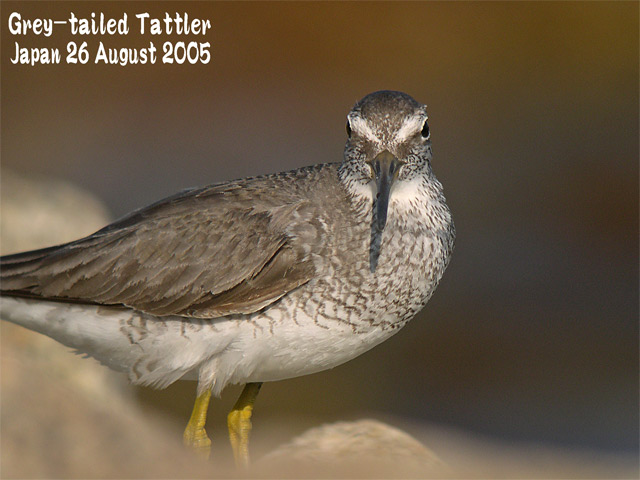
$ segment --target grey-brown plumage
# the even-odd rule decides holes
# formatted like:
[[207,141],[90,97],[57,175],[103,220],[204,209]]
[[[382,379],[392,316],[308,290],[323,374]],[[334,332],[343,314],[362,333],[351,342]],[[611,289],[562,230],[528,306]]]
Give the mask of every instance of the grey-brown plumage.
[[249,313],[259,310],[293,289],[309,281],[314,273],[313,265],[286,232],[287,222],[294,211],[302,212],[309,207],[301,179],[317,178],[318,172],[310,168],[289,173],[239,181],[186,191],[133,213],[84,239],[51,249],[2,257],[2,288],[4,293],[59,300],[65,299],[107,305],[123,305],[155,315],[178,315],[200,318],[213,318],[235,313]]
[[229,383],[261,382],[311,373],[341,364],[388,338],[425,305],[443,274],[453,248],[454,226],[439,183],[430,169],[431,147],[425,107],[404,93],[385,91],[372,94],[359,101],[348,116],[348,138],[344,161],[188,190],[133,213],[86,238],[56,247],[1,258],[2,317],[46,334],[117,369],[127,371],[134,382],[163,386],[185,375],[199,375],[199,391],[211,389],[217,394]]

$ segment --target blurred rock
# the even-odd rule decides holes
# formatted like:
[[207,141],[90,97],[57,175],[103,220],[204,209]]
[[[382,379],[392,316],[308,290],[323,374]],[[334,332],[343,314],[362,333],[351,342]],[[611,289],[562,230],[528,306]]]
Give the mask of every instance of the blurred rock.
[[[2,389],[0,478],[177,478],[210,476],[212,471],[232,472],[228,469],[220,469],[195,457],[182,446],[179,426],[172,426],[152,411],[143,411],[120,390],[103,386],[104,395],[100,399],[79,382],[79,375],[69,378],[50,371],[48,363],[30,358],[29,351],[5,338],[3,323],[2,350]],[[90,368],[82,364],[95,366],[96,378],[90,381],[94,384],[107,376],[101,370],[110,373],[106,368],[62,351],[59,355],[67,355],[89,377]],[[51,361],[59,361],[52,351]]]
[[46,247],[71,241],[94,232],[108,223],[110,217],[105,206],[91,194],[76,187],[68,182],[52,179],[41,179],[27,178],[3,167],[0,178],[0,253],[6,254]]
[[396,428],[376,420],[366,419],[352,422],[341,422],[325,425],[311,429],[267,455],[257,464],[257,468],[283,475],[301,476],[344,477],[373,477],[390,478],[405,477],[420,478],[441,476],[448,471],[444,463],[431,451],[410,435]]
[[[200,462],[182,447],[179,429],[173,428],[138,407],[125,377],[102,366],[92,359],[84,359],[71,353],[70,349],[44,336],[6,322],[0,322],[0,354],[2,406],[0,413],[1,431],[0,474],[1,478],[71,478],[184,476],[203,476],[210,470],[210,465]],[[91,233],[108,223],[108,214],[103,205],[91,195],[65,182],[28,179],[3,169],[1,197],[1,244],[3,253],[39,248],[72,240]]]

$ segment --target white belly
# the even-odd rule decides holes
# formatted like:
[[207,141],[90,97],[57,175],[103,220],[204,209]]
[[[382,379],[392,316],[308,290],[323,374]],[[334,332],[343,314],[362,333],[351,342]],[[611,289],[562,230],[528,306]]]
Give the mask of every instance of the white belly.
[[248,322],[238,325],[238,334],[220,358],[221,363],[226,363],[227,358],[235,351],[242,352],[241,358],[232,359],[230,363],[234,363],[234,372],[229,383],[268,381],[285,379],[317,372],[335,367],[352,359],[379,344],[397,331],[375,327],[357,332],[348,324],[334,322],[328,319],[314,319],[303,314],[298,314],[295,322],[281,315],[280,310],[267,316],[258,316]]
[[375,328],[355,334],[351,326],[342,323],[323,324],[304,314],[297,314],[295,322],[283,315],[286,308],[272,309],[269,313],[212,320],[186,320],[181,317],[164,317],[160,319],[127,309],[31,300],[4,296],[0,300],[0,314],[2,318],[47,335],[79,352],[87,354],[113,369],[126,372],[133,383],[154,386],[162,388],[180,378],[198,379],[211,386],[214,394],[218,395],[227,384],[280,380],[317,372],[337,366],[357,356],[383,341],[396,331]]

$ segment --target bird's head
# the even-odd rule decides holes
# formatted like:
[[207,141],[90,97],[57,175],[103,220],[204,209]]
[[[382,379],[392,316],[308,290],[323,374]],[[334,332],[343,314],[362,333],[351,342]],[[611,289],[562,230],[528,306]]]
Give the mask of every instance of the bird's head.
[[392,191],[397,186],[431,174],[431,148],[429,128],[427,122],[426,106],[419,103],[405,93],[394,91],[380,91],[369,94],[359,101],[348,114],[346,127],[348,137],[344,154],[345,166],[349,173],[349,182],[357,188],[372,188],[375,200],[375,222],[380,232],[386,226],[388,206]]

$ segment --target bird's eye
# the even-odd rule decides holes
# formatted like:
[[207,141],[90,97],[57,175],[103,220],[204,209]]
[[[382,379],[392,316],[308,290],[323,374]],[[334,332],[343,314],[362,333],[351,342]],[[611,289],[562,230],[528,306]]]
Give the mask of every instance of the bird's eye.
[[421,133],[422,137],[426,139],[429,138],[430,133],[427,121],[425,121]]
[[347,119],[346,127],[346,131],[349,138],[351,137],[352,130],[351,129],[350,123]]

